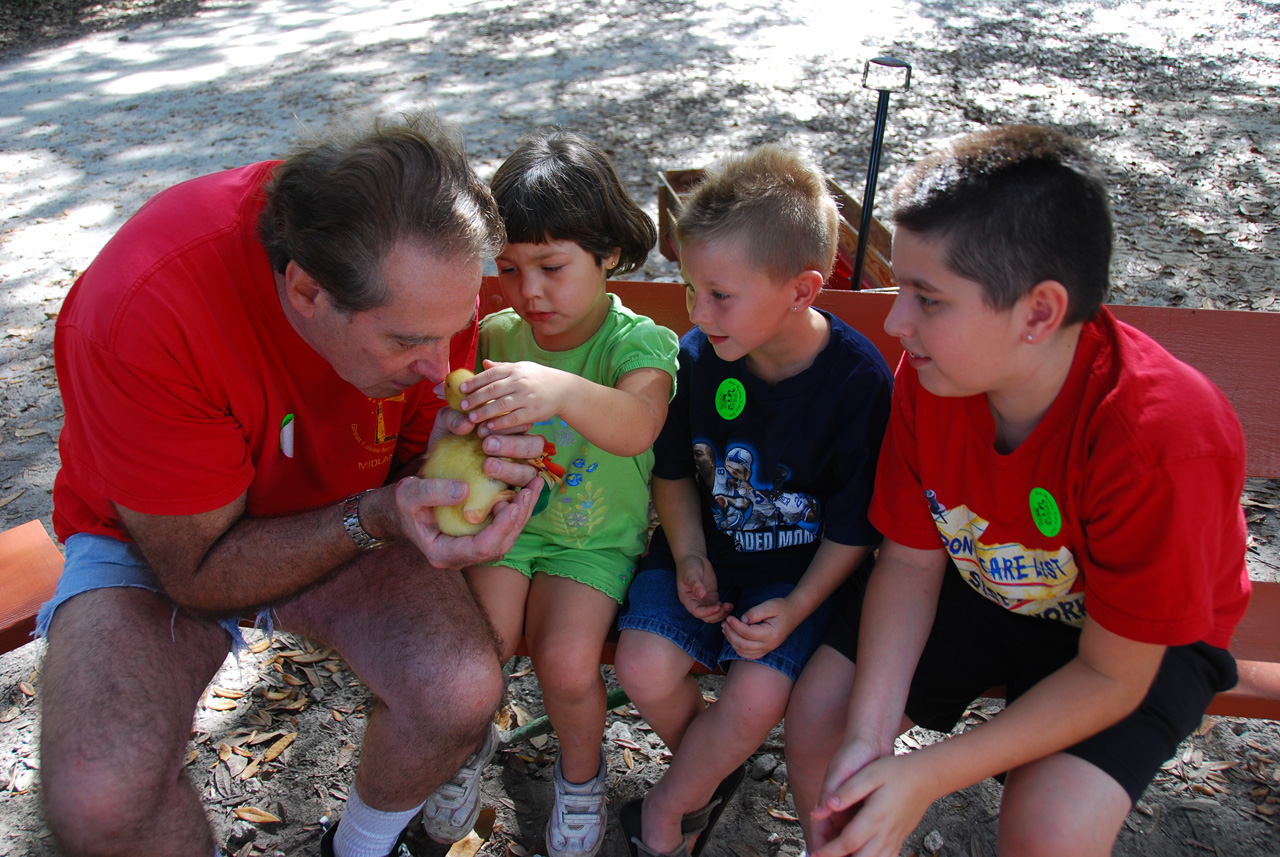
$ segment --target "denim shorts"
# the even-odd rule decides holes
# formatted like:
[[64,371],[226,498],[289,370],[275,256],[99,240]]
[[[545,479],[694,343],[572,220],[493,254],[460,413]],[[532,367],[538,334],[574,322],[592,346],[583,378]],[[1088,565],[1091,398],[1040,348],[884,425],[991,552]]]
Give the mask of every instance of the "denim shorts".
[[[619,629],[647,631],[668,639],[705,667],[727,670],[733,661],[750,660],[737,653],[725,638],[720,623],[707,623],[692,615],[680,601],[677,593],[675,572],[661,568],[642,570],[635,577],[617,622]],[[768,666],[782,673],[794,682],[820,642],[834,609],[834,599],[829,598],[795,629],[779,647],[754,662]],[[771,599],[785,597],[796,588],[792,584],[778,583],[721,590],[720,599],[734,604],[733,615],[740,617],[753,607]]]
[[[97,589],[119,587],[134,587],[165,595],[162,584],[132,543],[97,534],[77,533],[67,538],[64,544],[64,565],[54,596],[41,607],[37,616],[35,638],[46,637],[54,613],[59,606],[76,595]],[[246,645],[240,627],[239,615],[216,620],[231,636],[233,649],[238,651]],[[270,634],[271,620],[269,608],[263,608],[258,614],[255,626],[265,626]]]

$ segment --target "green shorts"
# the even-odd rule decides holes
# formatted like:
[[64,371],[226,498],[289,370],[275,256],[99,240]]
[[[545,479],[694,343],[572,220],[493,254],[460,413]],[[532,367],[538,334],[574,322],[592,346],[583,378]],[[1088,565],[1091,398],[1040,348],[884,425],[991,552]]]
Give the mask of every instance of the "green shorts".
[[637,558],[615,550],[572,548],[553,543],[538,534],[522,533],[511,550],[492,565],[511,568],[531,579],[536,571],[570,579],[587,585],[622,603],[634,575]]

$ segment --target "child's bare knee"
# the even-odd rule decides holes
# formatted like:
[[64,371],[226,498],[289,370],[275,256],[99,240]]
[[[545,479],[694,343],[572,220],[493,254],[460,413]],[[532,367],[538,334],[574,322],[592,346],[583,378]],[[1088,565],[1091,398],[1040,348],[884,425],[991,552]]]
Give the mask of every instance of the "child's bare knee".
[[643,642],[627,641],[619,645],[615,657],[615,673],[622,687],[633,700],[665,695],[681,682],[684,676],[670,676],[660,665],[656,665],[651,648]]

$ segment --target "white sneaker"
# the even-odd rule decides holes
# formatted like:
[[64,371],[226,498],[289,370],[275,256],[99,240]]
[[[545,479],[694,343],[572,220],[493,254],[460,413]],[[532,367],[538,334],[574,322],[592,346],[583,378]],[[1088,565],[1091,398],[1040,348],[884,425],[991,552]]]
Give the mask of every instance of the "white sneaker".
[[491,722],[482,749],[470,756],[450,780],[440,786],[424,804],[422,816],[426,833],[437,842],[455,842],[463,838],[473,829],[479,814],[481,774],[496,752],[499,736],[497,726]]
[[546,846],[549,857],[594,857],[602,846],[606,819],[604,788],[606,769],[606,761],[602,750],[599,770],[595,778],[583,784],[572,784],[564,780],[559,757],[554,765],[555,799],[545,833]]

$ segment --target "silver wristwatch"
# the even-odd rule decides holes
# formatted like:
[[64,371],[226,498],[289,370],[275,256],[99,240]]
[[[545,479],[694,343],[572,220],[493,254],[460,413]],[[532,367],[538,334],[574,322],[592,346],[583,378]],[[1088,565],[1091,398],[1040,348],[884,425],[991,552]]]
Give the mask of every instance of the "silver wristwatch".
[[347,534],[359,550],[364,551],[378,548],[388,543],[391,539],[377,539],[370,535],[361,524],[359,518],[359,504],[361,496],[369,492],[365,491],[350,496],[344,501],[343,510],[343,525]]

